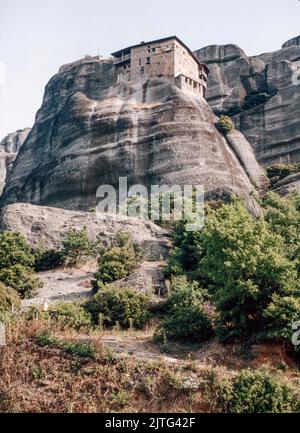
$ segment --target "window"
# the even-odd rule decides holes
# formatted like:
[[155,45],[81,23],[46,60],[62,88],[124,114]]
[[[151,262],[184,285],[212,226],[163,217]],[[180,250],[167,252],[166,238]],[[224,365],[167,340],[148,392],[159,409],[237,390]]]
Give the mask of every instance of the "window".
[[140,70],[141,75],[144,74],[144,66],[142,66]]
[[142,64],[142,59],[139,59],[139,66],[143,65]]
[[152,52],[156,52],[156,48],[152,48]]
[[151,59],[152,58],[148,57],[147,58],[146,64],[149,65],[151,63]]

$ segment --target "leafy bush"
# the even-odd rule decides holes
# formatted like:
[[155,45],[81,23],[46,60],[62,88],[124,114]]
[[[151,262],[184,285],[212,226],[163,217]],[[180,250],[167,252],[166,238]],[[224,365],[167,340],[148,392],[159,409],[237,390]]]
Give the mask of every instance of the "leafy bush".
[[143,328],[149,319],[149,306],[150,300],[148,296],[128,288],[120,289],[108,286],[97,293],[91,300],[86,303],[85,307],[92,317],[92,319],[95,324],[99,324],[99,318],[101,313],[103,326],[114,327],[117,321],[121,327],[125,329],[130,327],[131,325],[137,328]]
[[32,249],[30,245],[26,240],[20,233],[12,232],[4,232],[0,234],[0,269],[9,268],[15,265],[21,265],[27,268],[33,268],[35,259]]
[[42,286],[41,281],[35,277],[31,270],[20,264],[16,264],[9,268],[1,269],[0,272],[0,281],[6,285],[16,290],[19,294],[21,298],[28,298],[34,295],[35,291]]
[[57,269],[63,266],[65,261],[65,259],[63,251],[51,249],[47,249],[49,250],[40,250],[36,251],[35,256],[35,271],[38,272],[42,272]]
[[234,130],[234,125],[230,117],[225,115],[221,115],[217,123],[216,124],[217,129],[223,133],[227,134]]
[[296,164],[276,164],[272,166],[267,168],[267,175],[270,181],[272,188],[278,181],[282,180],[290,175],[300,171],[300,164],[294,163]]
[[81,230],[71,229],[67,232],[63,241],[63,253],[67,264],[71,266],[77,265],[83,260],[91,256],[95,256],[95,247],[94,243],[90,240],[88,235],[87,228],[83,227]]
[[90,314],[84,309],[83,305],[79,302],[68,303],[66,302],[61,302],[51,306],[50,307],[47,314],[61,325],[64,327],[72,328],[78,331],[87,330],[92,326]]
[[291,413],[298,412],[300,408],[300,397],[299,393],[293,385],[281,377],[272,374],[265,370],[259,370],[255,371],[249,370],[242,370],[239,374],[231,383],[225,380],[217,385],[217,389],[212,390],[218,394],[217,402],[220,409],[230,413]]
[[279,235],[284,239],[286,255],[290,258],[289,259],[298,263],[298,268],[300,271],[300,195],[295,193],[290,195],[287,197],[281,197],[275,193],[269,192],[263,203],[265,220],[266,220],[271,231]]
[[299,296],[291,296],[281,297],[277,295],[273,295],[272,301],[263,313],[264,318],[266,322],[266,327],[262,330],[261,335],[264,338],[279,340],[290,341],[294,332],[292,326],[294,323],[299,322],[300,318],[300,300]]
[[5,286],[1,283],[0,284],[0,322],[5,322],[10,318],[12,314],[14,309],[18,308],[20,305],[20,299],[16,291],[10,288]]
[[95,274],[96,284],[94,282],[94,286],[98,287],[97,282],[104,284],[108,284],[124,278],[131,274],[134,270],[141,259],[141,251],[133,244],[129,235],[124,232],[119,232],[117,235],[116,245],[108,249],[102,253],[99,259],[99,271]]
[[206,295],[200,290],[199,285],[195,282],[189,284],[185,277],[178,277],[173,280],[172,285],[172,289],[167,302],[167,312],[166,317],[162,322],[155,335],[155,340],[161,341],[166,337],[167,339],[188,342],[202,342],[207,340],[213,336],[213,328],[211,320],[204,311],[203,303]]

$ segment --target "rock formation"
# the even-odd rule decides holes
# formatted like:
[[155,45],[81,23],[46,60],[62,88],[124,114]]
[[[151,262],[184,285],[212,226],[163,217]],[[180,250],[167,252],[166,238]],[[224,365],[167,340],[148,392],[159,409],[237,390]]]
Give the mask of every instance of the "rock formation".
[[285,195],[289,194],[293,192],[297,192],[300,193],[300,172],[297,172],[285,178],[277,183],[274,187],[275,192],[276,192],[281,195]]
[[116,234],[120,231],[126,231],[131,237],[134,243],[138,245],[143,249],[145,260],[158,261],[166,257],[170,246],[169,235],[167,231],[151,222],[119,216],[106,215],[99,215],[89,212],[83,212],[71,211],[43,206],[39,206],[23,203],[20,203],[4,207],[0,215],[0,231],[17,231],[24,235],[27,240],[35,247],[41,246],[47,248],[60,248],[63,239],[67,231],[72,228],[79,230],[86,226],[91,240],[99,239],[104,246],[110,246],[112,242],[116,240]]
[[281,50],[252,57],[248,57],[237,45],[209,46],[196,51],[199,60],[207,64],[210,71],[207,95],[208,102],[216,114],[227,114],[231,116],[237,129],[241,131],[253,147],[259,162],[265,166],[269,166],[275,163],[300,162],[300,35],[285,43]]
[[10,170],[15,159],[21,147],[25,141],[30,131],[30,128],[24,128],[26,129],[15,131],[17,132],[9,134],[0,142],[0,196],[1,196],[5,183],[7,175]]
[[178,185],[204,184],[208,197],[222,196],[235,193],[245,198],[253,210],[256,206],[250,194],[254,188],[244,168],[226,140],[215,128],[215,116],[204,99],[193,94],[187,95],[169,82],[161,79],[150,80],[143,84],[127,83],[118,84],[115,69],[110,59],[86,58],[62,67],[47,85],[42,106],[38,113],[30,135],[21,150],[10,174],[3,196],[2,205],[18,202],[25,202],[77,210],[86,210],[95,205],[97,186],[104,184],[118,186],[118,178],[124,176],[128,178],[128,184],[142,184],[146,186],[157,184]]

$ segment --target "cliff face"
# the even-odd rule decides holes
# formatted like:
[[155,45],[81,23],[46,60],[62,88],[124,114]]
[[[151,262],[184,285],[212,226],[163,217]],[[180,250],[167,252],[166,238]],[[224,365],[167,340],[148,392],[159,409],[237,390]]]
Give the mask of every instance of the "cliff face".
[[25,141],[30,131],[30,128],[26,128],[10,134],[8,134],[0,143],[0,196],[1,196],[5,183],[7,175],[10,170],[15,159],[21,147]]
[[254,188],[242,164],[226,140],[215,128],[215,117],[206,101],[191,94],[187,95],[169,82],[162,80],[150,80],[144,84],[117,84],[115,69],[111,61],[89,58],[65,66],[51,79],[46,88],[43,104],[36,117],[36,121],[25,144],[21,149],[10,173],[2,199],[2,205],[18,202],[26,202],[83,211],[94,205],[97,187],[105,183],[118,187],[118,177],[128,176],[128,185],[141,184],[148,186],[154,184],[180,185],[189,184],[202,184],[210,196],[223,196],[233,192],[246,198],[249,205],[255,208],[255,204],[250,194]]
[[227,114],[231,116],[237,128],[242,132],[253,147],[259,162],[265,166],[280,162],[300,162],[300,36],[285,43],[281,50],[253,57],[249,57],[236,45],[210,46],[196,51],[199,60],[207,64],[210,70],[207,98],[211,107],[216,114]]

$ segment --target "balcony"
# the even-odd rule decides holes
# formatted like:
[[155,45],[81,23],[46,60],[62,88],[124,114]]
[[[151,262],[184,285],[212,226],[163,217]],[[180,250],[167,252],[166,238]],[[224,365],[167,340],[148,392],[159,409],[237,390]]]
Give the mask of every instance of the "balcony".
[[114,58],[113,64],[115,65],[119,65],[123,63],[129,62],[131,59],[131,54],[126,54],[128,55],[119,56],[121,57]]

